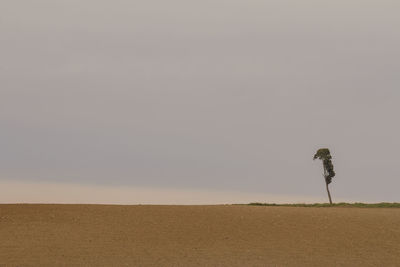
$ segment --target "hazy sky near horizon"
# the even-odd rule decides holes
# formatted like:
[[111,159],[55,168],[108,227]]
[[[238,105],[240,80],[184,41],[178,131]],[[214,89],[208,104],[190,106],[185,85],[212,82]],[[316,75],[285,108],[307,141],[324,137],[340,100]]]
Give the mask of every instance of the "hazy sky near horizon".
[[352,198],[362,201],[399,201],[400,129],[398,117],[400,113],[400,2],[358,0],[320,1],[274,0],[152,1],[44,0],[29,1],[2,0],[0,6],[0,180],[98,185],[229,190],[250,193],[325,196],[321,162],[311,160],[319,147],[330,147],[337,174],[331,186],[333,197]]

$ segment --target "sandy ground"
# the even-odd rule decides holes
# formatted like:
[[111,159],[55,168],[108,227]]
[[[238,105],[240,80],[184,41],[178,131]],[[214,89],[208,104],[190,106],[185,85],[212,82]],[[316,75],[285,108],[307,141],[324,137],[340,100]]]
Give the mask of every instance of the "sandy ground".
[[0,266],[400,266],[400,209],[260,207],[255,206],[143,206],[81,205],[0,205]]

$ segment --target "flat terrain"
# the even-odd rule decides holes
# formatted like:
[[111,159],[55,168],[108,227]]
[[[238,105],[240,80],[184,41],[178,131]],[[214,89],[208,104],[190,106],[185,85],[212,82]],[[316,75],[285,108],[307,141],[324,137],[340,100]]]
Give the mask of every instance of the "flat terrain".
[[319,208],[246,206],[145,206],[81,205],[21,205],[0,205],[0,266],[400,266],[400,208]]

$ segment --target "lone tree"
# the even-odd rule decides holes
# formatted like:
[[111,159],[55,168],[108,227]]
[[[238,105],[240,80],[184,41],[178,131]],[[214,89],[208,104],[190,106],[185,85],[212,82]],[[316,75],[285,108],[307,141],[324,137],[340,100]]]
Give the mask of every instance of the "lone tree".
[[324,176],[326,184],[326,187],[329,199],[330,204],[332,204],[332,201],[328,185],[332,182],[332,178],[336,175],[335,174],[333,166],[331,159],[332,159],[329,149],[325,148],[322,148],[317,151],[313,159],[318,159],[322,160],[323,164],[324,172]]

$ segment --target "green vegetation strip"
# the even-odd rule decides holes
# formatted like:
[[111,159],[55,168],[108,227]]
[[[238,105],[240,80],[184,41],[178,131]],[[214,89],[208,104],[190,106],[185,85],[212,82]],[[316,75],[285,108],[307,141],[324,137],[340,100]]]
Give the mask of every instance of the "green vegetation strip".
[[335,203],[331,204],[327,203],[302,204],[286,204],[264,203],[250,203],[246,205],[257,206],[270,206],[291,207],[350,207],[371,208],[400,208],[400,203],[389,203],[385,202],[379,203],[347,203],[341,202],[343,203]]

